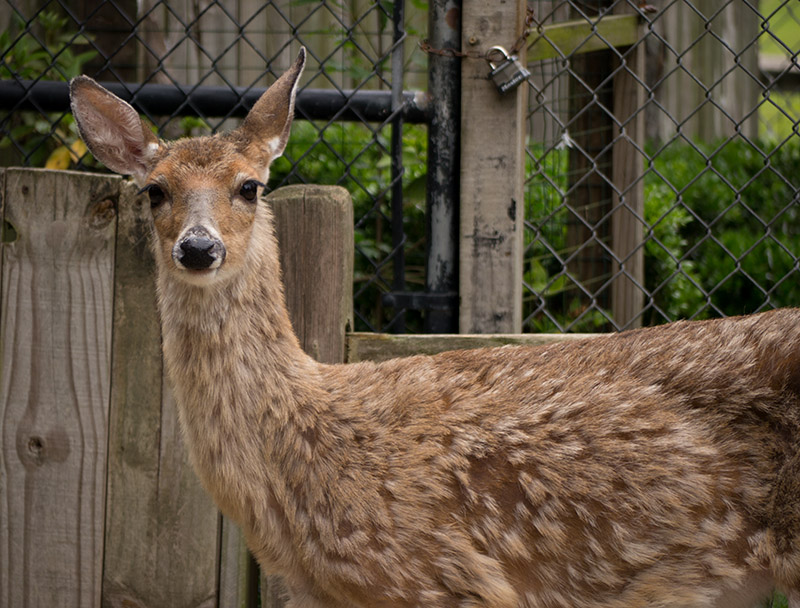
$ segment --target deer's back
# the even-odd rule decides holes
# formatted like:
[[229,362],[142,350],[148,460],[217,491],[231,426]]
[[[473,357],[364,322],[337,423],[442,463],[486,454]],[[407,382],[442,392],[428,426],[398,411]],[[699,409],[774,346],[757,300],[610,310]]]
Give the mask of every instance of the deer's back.
[[[429,602],[446,606],[444,598],[478,596],[488,605],[575,606],[638,606],[673,585],[674,605],[714,606],[715,593],[790,561],[798,510],[796,452],[800,334],[800,312],[783,310],[747,318],[678,324],[594,339],[535,348],[515,347],[449,353],[371,364],[325,368],[334,404],[324,427],[318,428],[318,455],[336,472],[316,481],[337,499],[317,498],[332,528],[330,550],[336,550],[336,530],[348,532],[348,559],[374,565],[373,589],[402,588],[405,582],[430,591]],[[357,503],[365,495],[369,506],[342,510],[329,505]]]

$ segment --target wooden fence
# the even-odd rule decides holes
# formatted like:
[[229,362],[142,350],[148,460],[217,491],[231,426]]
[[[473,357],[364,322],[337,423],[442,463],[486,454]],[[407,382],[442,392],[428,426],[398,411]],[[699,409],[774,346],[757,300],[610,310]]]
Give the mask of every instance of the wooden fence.
[[[220,516],[191,470],[178,426],[175,407],[163,373],[151,254],[147,246],[150,206],[131,183],[117,177],[30,169],[10,169],[0,172],[0,194],[3,208],[0,335],[2,374],[0,414],[0,608],[39,606],[212,607],[255,606],[259,578],[235,527]],[[562,337],[520,336],[395,337],[344,333],[351,319],[352,259],[352,210],[347,192],[337,187],[291,186],[269,196],[275,212],[290,311],[301,342],[308,352],[327,362],[385,358],[402,354],[517,341],[540,342]],[[280,606],[280,583],[266,578],[261,605]]]

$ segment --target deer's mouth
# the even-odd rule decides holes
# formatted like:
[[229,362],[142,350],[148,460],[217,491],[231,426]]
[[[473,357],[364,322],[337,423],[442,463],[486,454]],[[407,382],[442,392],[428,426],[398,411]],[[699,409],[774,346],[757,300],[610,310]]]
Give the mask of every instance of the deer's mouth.
[[176,267],[176,277],[183,283],[196,287],[203,288],[207,288],[219,283],[223,276],[220,272],[220,268],[202,269],[196,270],[184,268]]

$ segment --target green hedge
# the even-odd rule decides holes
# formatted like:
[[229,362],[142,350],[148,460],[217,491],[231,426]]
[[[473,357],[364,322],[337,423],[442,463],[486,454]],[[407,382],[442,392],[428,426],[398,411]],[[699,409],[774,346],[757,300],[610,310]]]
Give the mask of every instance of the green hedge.
[[[645,181],[645,286],[648,293],[645,324],[656,324],[680,318],[701,318],[754,312],[764,308],[800,304],[800,283],[797,276],[797,258],[800,254],[800,223],[798,219],[798,190],[800,186],[800,142],[795,138],[779,146],[765,140],[751,143],[739,138],[716,145],[672,144],[664,148],[649,147]],[[566,193],[568,151],[534,148],[529,163],[525,214],[534,229],[526,232],[525,280],[534,292],[525,301],[528,331],[554,331],[560,326],[576,331],[594,331],[607,328],[609,312],[586,311],[561,263],[568,257]],[[553,318],[537,312],[544,300]]]
[[[731,315],[753,312],[765,308],[800,304],[800,283],[796,274],[800,245],[799,199],[800,179],[800,141],[794,138],[777,149],[768,142],[748,142],[740,138],[717,146],[673,145],[658,152],[645,184],[646,218],[655,232],[664,233],[661,223],[675,226],[673,241],[666,248],[653,241],[647,243],[647,288],[673,317]],[[679,281],[669,280],[676,267],[674,259],[680,260],[686,274]],[[768,156],[761,151],[772,149]]]

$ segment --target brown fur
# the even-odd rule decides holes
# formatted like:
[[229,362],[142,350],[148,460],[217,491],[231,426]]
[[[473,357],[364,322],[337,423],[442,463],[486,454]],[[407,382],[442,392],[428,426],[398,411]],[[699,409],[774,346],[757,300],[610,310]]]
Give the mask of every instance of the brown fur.
[[[240,129],[232,134],[156,145],[137,126],[133,110],[84,77],[72,82],[73,108],[88,146],[108,165],[134,174],[141,185],[159,183],[168,201],[153,211],[165,358],[196,472],[221,509],[240,524],[262,568],[285,576],[296,607],[393,606],[575,608],[682,607],[743,608],[766,596],[774,584],[788,591],[792,608],[800,608],[800,453],[800,310],[781,310],[743,318],[686,323],[537,348],[510,347],[342,366],[319,365],[300,350],[286,313],[269,210],[265,205],[248,203],[238,194],[244,179],[266,180],[269,163],[285,146],[302,59],[267,92]],[[215,270],[186,270],[173,260],[175,242],[194,221],[205,222],[224,243],[228,256]]]

